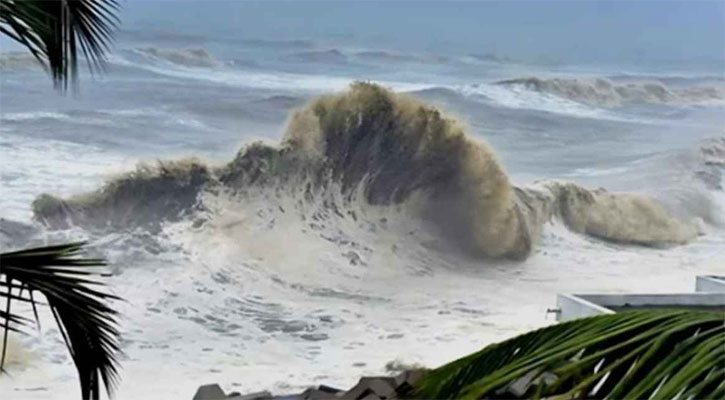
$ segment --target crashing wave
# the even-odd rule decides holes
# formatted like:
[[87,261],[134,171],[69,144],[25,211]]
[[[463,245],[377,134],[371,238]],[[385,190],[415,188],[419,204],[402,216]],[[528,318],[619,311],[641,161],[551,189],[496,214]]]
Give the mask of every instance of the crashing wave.
[[529,77],[501,81],[496,83],[505,86],[523,87],[529,90],[553,95],[586,104],[602,106],[618,106],[635,103],[658,104],[696,104],[721,101],[725,98],[723,88],[714,86],[698,87],[671,88],[658,81],[640,82],[631,82],[618,84],[604,78],[560,78],[544,79],[536,77]]
[[193,159],[173,162],[160,162],[156,165],[139,165],[136,170],[109,181],[99,190],[64,200],[45,194],[39,196],[32,205],[36,219],[48,226],[58,229],[66,229],[74,225],[92,228],[122,228],[135,225],[144,225],[157,228],[165,220],[177,219],[191,212],[197,204],[197,196],[201,189],[211,181],[211,173],[210,168]]
[[134,49],[135,52],[146,57],[150,57],[186,67],[215,67],[221,64],[203,48],[196,48],[182,49],[149,47],[145,48]]
[[539,202],[546,218],[557,217],[572,231],[615,242],[652,246],[676,244],[683,244],[695,238],[699,233],[699,229],[695,223],[685,223],[675,218],[665,207],[649,197],[630,193],[610,193],[603,189],[589,190],[571,183],[550,181],[541,183],[521,190],[526,194],[520,197],[527,200],[530,205],[533,199]]
[[723,190],[723,178],[725,174],[725,136],[719,138],[715,138],[705,141],[700,148],[700,154],[704,162],[702,166],[695,173],[695,177],[704,183],[710,190]]
[[704,158],[707,165],[712,165],[721,167],[725,167],[725,136],[722,137],[710,139],[706,141],[701,146],[701,152]]
[[[698,235],[696,224],[677,220],[661,205],[649,198],[632,194],[617,194],[599,190],[590,191],[570,183],[544,182],[521,188],[513,186],[494,153],[487,145],[468,136],[462,124],[441,114],[437,109],[422,105],[409,96],[393,93],[374,84],[357,83],[344,93],[319,97],[292,115],[280,147],[256,143],[242,149],[233,161],[219,168],[206,166],[197,161],[162,163],[155,167],[142,166],[136,171],[111,181],[97,192],[63,200],[47,195],[40,196],[33,204],[35,218],[52,227],[63,227],[73,224],[98,228],[150,223],[164,219],[178,219],[204,207],[202,192],[238,193],[262,187],[285,188],[302,192],[305,199],[312,200],[334,191],[349,201],[361,198],[369,205],[403,207],[424,221],[428,221],[446,238],[463,249],[480,256],[522,259],[530,254],[546,221],[558,219],[573,231],[617,242],[652,245],[685,243]],[[323,203],[336,210],[344,209],[344,199]]]

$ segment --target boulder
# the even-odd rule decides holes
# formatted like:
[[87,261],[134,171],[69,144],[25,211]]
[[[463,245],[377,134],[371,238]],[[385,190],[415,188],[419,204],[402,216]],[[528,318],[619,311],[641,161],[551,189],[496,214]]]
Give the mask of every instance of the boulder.
[[225,398],[227,400],[268,400],[273,398],[270,392],[266,391],[262,391],[243,395],[238,394],[231,395]]
[[227,396],[218,384],[206,384],[208,385],[203,385],[198,388],[196,393],[193,398],[193,400],[226,400]]
[[396,394],[396,379],[392,377],[364,377],[359,380],[358,384],[346,392],[341,397],[342,400],[368,400],[381,399],[381,400],[393,398]]

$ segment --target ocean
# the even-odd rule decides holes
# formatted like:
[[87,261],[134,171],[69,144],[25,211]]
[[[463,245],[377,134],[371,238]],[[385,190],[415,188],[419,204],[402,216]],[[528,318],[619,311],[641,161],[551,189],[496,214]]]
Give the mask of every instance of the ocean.
[[[601,22],[591,4],[557,6],[580,18],[570,19],[534,4],[455,3],[291,2],[126,2],[120,16],[122,23],[102,74],[82,73],[78,92],[58,93],[32,57],[5,41],[0,56],[0,244],[6,249],[78,239],[89,240],[89,253],[109,259],[108,289],[120,297],[121,371],[118,399],[191,397],[199,385],[217,382],[227,391],[289,393],[314,384],[349,387],[362,375],[386,374],[402,364],[434,367],[527,330],[553,323],[556,293],[691,292],[697,274],[725,273],[725,77],[722,47],[712,46],[711,53],[677,62],[664,57],[682,41],[675,31],[652,29],[671,49],[652,39],[648,52],[617,53],[619,47],[647,45],[627,42],[626,32],[643,16],[629,9],[631,20]],[[41,314],[42,330],[14,337],[16,352],[0,390],[14,398],[78,398],[75,369],[50,315]],[[583,39],[591,46],[574,46],[571,32],[600,31]],[[538,12],[551,23],[538,38],[534,19]],[[571,31],[554,27],[569,22]]]

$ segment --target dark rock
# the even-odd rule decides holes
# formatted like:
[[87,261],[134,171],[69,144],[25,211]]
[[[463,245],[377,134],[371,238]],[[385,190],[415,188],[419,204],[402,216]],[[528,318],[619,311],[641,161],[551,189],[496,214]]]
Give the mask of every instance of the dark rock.
[[[354,387],[347,391],[324,385],[310,388],[301,393],[277,396],[273,396],[267,391],[258,392],[244,395],[234,392],[226,396],[219,386],[215,384],[200,386],[193,400],[318,400],[391,400],[406,396],[413,390],[414,386],[422,377],[425,373],[425,369],[413,369],[404,371],[395,377],[386,376],[380,377],[362,377]],[[523,384],[530,385],[531,377]]]
[[396,388],[396,392],[398,396],[404,396],[414,389],[416,383],[424,376],[425,370],[421,369],[416,370],[411,370],[405,371],[395,377]]
[[270,399],[275,400],[303,400],[302,394],[291,394],[289,395],[282,395],[274,396]]
[[198,388],[196,393],[193,398],[193,400],[223,400],[228,398],[218,384],[209,384],[207,385],[203,385]]
[[327,334],[323,333],[311,333],[309,334],[304,334],[300,335],[300,338],[305,340],[312,341],[319,341],[326,340],[329,338]]
[[317,388],[311,388],[304,391],[301,395],[301,400],[324,400],[337,399],[336,394],[340,392],[340,390],[330,388],[326,386],[322,385]]
[[225,398],[228,400],[267,400],[273,398],[270,392],[266,391],[260,391],[262,392],[257,392],[249,394],[243,395],[235,394],[233,397],[230,393],[230,396]]
[[318,388],[318,390],[325,392],[334,394],[339,393],[344,391],[340,389],[339,389],[324,385],[319,385]]
[[395,378],[389,377],[364,377],[359,380],[358,384],[341,396],[341,399],[347,400],[378,399],[388,399],[393,398],[396,393],[396,382]]

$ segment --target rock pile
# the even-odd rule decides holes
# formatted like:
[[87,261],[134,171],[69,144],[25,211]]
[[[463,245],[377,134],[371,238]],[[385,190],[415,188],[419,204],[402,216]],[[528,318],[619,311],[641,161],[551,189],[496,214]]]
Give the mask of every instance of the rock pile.
[[225,394],[218,384],[204,385],[198,388],[193,400],[388,400],[402,398],[412,390],[416,382],[423,376],[424,370],[410,370],[393,377],[388,376],[376,377],[362,377],[355,386],[346,391],[323,385],[307,389],[301,393],[275,396],[266,391],[247,394],[243,395],[236,392]]

